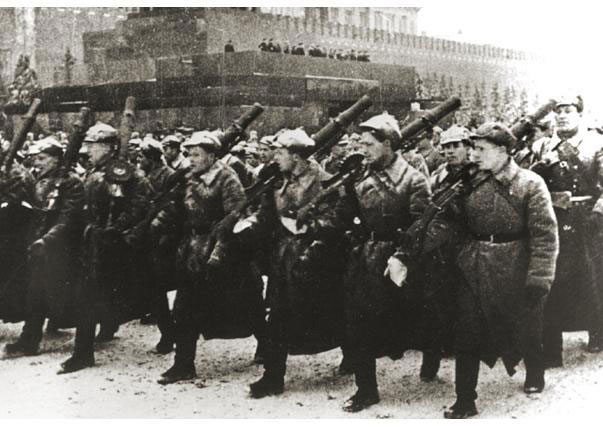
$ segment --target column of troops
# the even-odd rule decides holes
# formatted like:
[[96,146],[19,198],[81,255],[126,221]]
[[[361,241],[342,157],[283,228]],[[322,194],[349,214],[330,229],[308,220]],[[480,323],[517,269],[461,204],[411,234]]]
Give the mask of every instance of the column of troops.
[[[454,124],[443,132],[435,123],[460,103],[403,126],[387,112],[359,121],[371,101],[364,98],[311,137],[303,129],[287,129],[260,138],[244,129],[262,111],[259,107],[224,131],[183,129],[141,137],[135,130],[133,103],[127,104],[119,129],[100,122],[90,125],[90,111],[83,109],[66,146],[51,135],[22,148],[28,125],[35,119],[36,101],[1,158],[0,183],[0,320],[25,323],[18,339],[4,347],[10,356],[32,356],[38,353],[46,318],[48,330],[76,327],[74,352],[61,366],[60,375],[94,366],[94,342],[111,341],[121,324],[152,314],[162,335],[154,350],[163,355],[175,351],[173,366],[161,374],[160,385],[196,378],[195,361],[198,337],[232,339],[256,336],[255,361],[264,365],[263,376],[250,385],[250,397],[260,398],[284,392],[288,355],[315,354],[340,347],[342,356],[339,374],[354,374],[357,389],[342,409],[354,413],[379,402],[375,359],[387,356],[397,360],[410,348],[423,352],[420,380],[433,381],[445,355],[455,355],[456,402],[443,413],[448,419],[475,416],[480,361],[492,368],[500,357],[511,376],[522,359],[525,366],[524,393],[540,393],[545,387],[545,369],[562,366],[562,331],[589,331],[588,352],[599,352],[603,347],[602,262],[600,258],[603,227],[603,137],[583,125],[581,97],[560,98],[514,124],[487,123],[472,131]],[[540,135],[538,119],[553,109],[555,122],[549,136]],[[172,311],[168,304],[167,291],[177,290]]]

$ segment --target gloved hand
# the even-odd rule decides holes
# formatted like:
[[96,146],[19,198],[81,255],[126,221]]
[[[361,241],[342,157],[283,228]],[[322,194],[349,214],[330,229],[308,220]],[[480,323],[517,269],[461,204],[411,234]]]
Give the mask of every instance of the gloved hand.
[[524,296],[528,307],[531,308],[535,307],[542,298],[548,294],[548,290],[542,287],[538,286],[526,286],[524,290]]

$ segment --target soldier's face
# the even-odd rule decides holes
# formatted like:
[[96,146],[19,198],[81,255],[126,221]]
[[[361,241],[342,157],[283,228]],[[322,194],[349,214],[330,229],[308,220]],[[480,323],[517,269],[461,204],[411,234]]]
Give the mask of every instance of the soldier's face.
[[193,173],[198,173],[207,171],[215,161],[215,154],[209,152],[200,146],[194,146],[189,149],[189,157],[191,164]]
[[480,170],[493,171],[500,166],[502,161],[506,159],[507,156],[505,147],[499,146],[484,139],[479,139],[475,141],[475,146],[471,153],[472,161],[476,163]]
[[272,160],[273,156],[273,152],[271,148],[265,145],[260,145],[260,147],[258,151],[259,156],[259,160],[263,163],[268,163]]
[[179,151],[180,153],[179,148],[168,146],[164,146],[164,154],[167,161],[170,162],[174,160],[178,157]]
[[275,150],[274,160],[278,165],[281,172],[288,172],[292,171],[295,165],[294,155],[286,148],[280,147]]
[[469,149],[463,142],[459,141],[454,141],[441,146],[441,149],[446,161],[449,165],[454,166],[460,165],[466,163],[468,159]]
[[359,150],[365,157],[367,164],[372,165],[377,165],[381,164],[383,160],[391,154],[391,147],[387,144],[381,142],[369,132],[362,132],[361,138],[359,146],[360,150]]
[[111,144],[105,143],[94,143],[84,142],[83,144],[84,148],[88,154],[90,165],[94,166],[105,156],[111,152]]
[[576,106],[572,105],[562,105],[557,108],[556,113],[556,123],[558,131],[571,131],[576,130],[580,122],[581,114],[577,110]]
[[246,156],[246,160],[249,165],[253,167],[257,167],[259,164],[259,159],[257,154],[249,153]]
[[51,155],[47,153],[39,153],[33,157],[33,167],[39,171],[40,173],[44,173],[58,166],[59,161],[58,157]]

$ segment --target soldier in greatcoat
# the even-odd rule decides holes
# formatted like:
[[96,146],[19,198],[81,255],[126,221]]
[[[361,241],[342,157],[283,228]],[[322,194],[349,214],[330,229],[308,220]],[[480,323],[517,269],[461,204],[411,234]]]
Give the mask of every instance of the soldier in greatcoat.
[[513,375],[516,366],[523,358],[526,369],[524,388],[525,393],[540,393],[545,386],[542,335],[543,312],[546,298],[555,274],[555,264],[559,247],[556,220],[550,196],[543,179],[534,173],[518,167],[508,152],[516,141],[508,128],[498,123],[486,123],[478,128],[472,138],[474,142],[473,160],[481,171],[472,182],[469,191],[460,199],[458,221],[465,232],[457,262],[464,279],[458,287],[456,300],[458,315],[455,332],[456,376],[455,382],[457,401],[443,414],[447,418],[466,418],[477,414],[475,403],[480,360],[492,368],[500,356],[509,374]]
[[[144,266],[142,274],[146,275],[146,280],[151,289],[151,314],[157,322],[161,337],[154,350],[160,354],[170,353],[173,349],[175,337],[175,328],[168,302],[167,292],[175,289],[174,274],[175,254],[180,236],[173,229],[174,233],[164,234],[147,234],[143,237],[146,244],[142,245],[140,262]],[[139,167],[144,173],[149,183],[149,197],[151,201],[163,192],[175,171],[165,164],[163,145],[158,141],[150,137],[145,137],[140,146],[140,153],[138,161]]]
[[[137,252],[140,245],[135,227],[144,219],[147,207],[149,186],[148,182],[134,166],[129,163],[117,165],[117,172],[112,167],[119,143],[117,129],[98,121],[94,126],[89,128],[83,143],[83,150],[89,153],[91,168],[86,173],[84,181],[84,229],[82,246],[83,274],[77,292],[77,322],[74,353],[61,366],[60,374],[76,371],[93,365],[96,323],[102,325],[95,341],[104,342],[112,340],[121,323],[137,318],[148,311],[148,292],[136,268]],[[117,174],[123,175],[121,181],[111,177]]]
[[532,148],[537,160],[532,169],[543,177],[551,194],[559,226],[560,252],[557,264],[557,273],[546,305],[545,316],[544,344],[547,368],[562,367],[562,332],[584,330],[589,332],[588,352],[600,352],[603,348],[603,271],[601,267],[603,218],[603,195],[601,188],[603,173],[603,136],[594,131],[588,131],[581,122],[583,103],[581,97],[563,97],[558,101],[555,112],[556,127],[552,137],[538,140]]
[[406,230],[422,213],[428,203],[430,188],[426,177],[411,166],[397,150],[400,145],[400,130],[394,117],[385,113],[373,117],[359,126],[362,132],[359,149],[365,155],[368,166],[366,174],[347,191],[347,205],[354,207],[347,216],[359,225],[359,238],[355,241],[347,262],[344,284],[344,305],[346,328],[345,344],[348,358],[355,376],[357,391],[343,406],[344,411],[357,412],[379,402],[376,375],[376,358],[384,356],[399,358],[410,345],[408,336],[411,331],[405,330],[405,316],[411,315],[404,305],[408,288],[401,283],[395,283],[385,274],[389,259],[395,252],[398,241],[398,230]]
[[52,319],[57,327],[74,327],[74,289],[79,278],[80,268],[78,255],[82,229],[81,224],[81,213],[83,206],[83,185],[81,179],[72,171],[63,172],[60,167],[63,151],[61,144],[53,137],[47,137],[35,143],[29,151],[36,171],[35,184],[36,207],[39,211],[31,238],[33,242],[29,247],[28,279],[25,324],[17,341],[6,345],[6,352],[10,354],[20,353],[26,355],[37,354],[42,336],[43,325],[46,318]]
[[168,384],[196,377],[195,360],[197,339],[201,333],[205,340],[216,338],[243,338],[254,334],[263,322],[264,308],[261,292],[261,278],[254,276],[249,268],[250,255],[235,237],[232,230],[237,218],[236,214],[244,205],[246,201],[244,190],[234,170],[217,158],[222,145],[214,133],[203,131],[193,133],[188,141],[183,144],[190,153],[191,168],[185,177],[186,181],[181,194],[158,214],[152,224],[153,233],[160,234],[179,224],[184,226],[177,252],[175,280],[178,286],[173,312],[175,324],[175,336],[176,352],[173,365],[161,375],[160,384]]
[[260,235],[269,235],[271,252],[269,257],[267,298],[270,309],[264,365],[266,369],[261,379],[250,385],[250,396],[256,398],[283,393],[287,355],[314,354],[341,346],[343,335],[342,276],[344,264],[342,241],[338,236],[333,206],[323,205],[308,209],[308,205],[323,188],[321,184],[330,177],[317,163],[307,160],[308,154],[313,150],[314,142],[302,129],[283,131],[274,143],[275,149],[275,161],[283,174],[283,183],[267,195],[258,214],[258,227]]
[[27,284],[28,247],[31,243],[31,235],[36,215],[32,208],[36,205],[35,188],[35,181],[31,173],[21,164],[15,160],[8,170],[0,168],[0,260],[0,320],[7,322],[20,322],[24,320],[24,313]]

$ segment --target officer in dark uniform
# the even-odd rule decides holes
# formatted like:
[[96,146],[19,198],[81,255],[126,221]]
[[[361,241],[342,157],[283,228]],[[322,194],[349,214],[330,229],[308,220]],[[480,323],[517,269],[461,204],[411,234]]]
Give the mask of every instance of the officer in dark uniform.
[[26,319],[22,332],[17,341],[6,345],[6,352],[10,354],[21,353],[25,355],[37,354],[42,336],[43,325],[46,318],[52,318],[56,325],[65,326],[72,326],[73,318],[73,295],[71,291],[78,279],[79,267],[78,251],[81,234],[81,211],[83,207],[83,185],[80,178],[73,172],[69,171],[64,177],[59,167],[63,152],[62,145],[53,137],[47,137],[35,143],[29,150],[29,155],[33,156],[34,169],[37,173],[35,186],[36,206],[43,211],[37,220],[29,251],[29,278],[26,306]]
[[323,188],[322,183],[330,177],[318,164],[306,159],[315,143],[302,129],[282,132],[274,143],[276,149],[274,158],[284,176],[283,183],[266,197],[258,215],[258,234],[271,236],[269,245],[271,249],[267,295],[270,312],[268,320],[268,337],[264,363],[265,371],[261,379],[250,385],[250,396],[256,398],[283,393],[287,358],[289,354],[313,354],[336,348],[342,344],[343,332],[342,281],[344,258],[341,243],[338,239],[334,211],[326,205],[320,206],[312,213],[304,209]]
[[368,167],[365,176],[346,192],[350,209],[347,221],[360,224],[359,236],[354,242],[349,258],[344,283],[344,302],[346,321],[346,350],[355,376],[357,391],[343,406],[344,411],[357,412],[379,402],[376,377],[376,358],[386,355],[397,358],[407,349],[406,332],[401,329],[405,322],[401,316],[406,313],[402,305],[404,287],[402,282],[395,283],[384,273],[388,266],[388,259],[394,254],[397,244],[397,229],[406,230],[422,213],[428,203],[430,188],[426,177],[415,169],[396,151],[400,144],[400,130],[394,117],[386,113],[373,117],[359,126],[362,131],[360,150],[365,156]]
[[560,252],[557,264],[557,272],[546,306],[544,340],[546,363],[551,368],[562,366],[562,331],[589,330],[588,352],[598,352],[603,350],[603,276],[599,260],[602,253],[601,240],[603,225],[603,195],[601,188],[603,173],[603,136],[594,131],[588,131],[581,122],[583,103],[581,97],[561,97],[556,106],[556,128],[552,137],[539,140],[532,147],[537,161],[531,168],[544,178],[550,192],[559,224]]
[[[89,153],[92,167],[87,173],[84,182],[84,222],[85,226],[83,240],[83,277],[79,284],[77,304],[78,316],[74,351],[72,356],[61,365],[60,374],[76,371],[94,365],[94,336],[97,322],[102,325],[96,340],[100,342],[111,340],[121,323],[138,317],[145,312],[141,304],[148,301],[147,293],[136,269],[136,249],[139,245],[136,227],[143,219],[146,212],[149,187],[148,181],[136,171],[133,165],[129,165],[130,173],[124,174],[121,182],[111,178],[111,167],[119,141],[116,129],[99,121],[87,131],[82,147]],[[124,166],[120,165],[118,173],[124,172]]]
[[459,201],[458,223],[464,230],[464,237],[457,260],[464,279],[458,286],[456,302],[458,313],[455,335],[456,371],[455,383],[457,400],[444,414],[445,418],[467,418],[477,414],[475,403],[480,360],[492,367],[500,356],[510,376],[514,374],[516,366],[522,358],[526,367],[524,390],[528,394],[541,392],[545,386],[542,341],[543,310],[547,295],[555,274],[555,265],[559,246],[556,220],[549,193],[542,178],[532,172],[518,167],[509,153],[516,140],[509,129],[498,123],[486,123],[478,128],[472,137],[474,141],[473,160],[481,171],[470,184],[470,189]]

